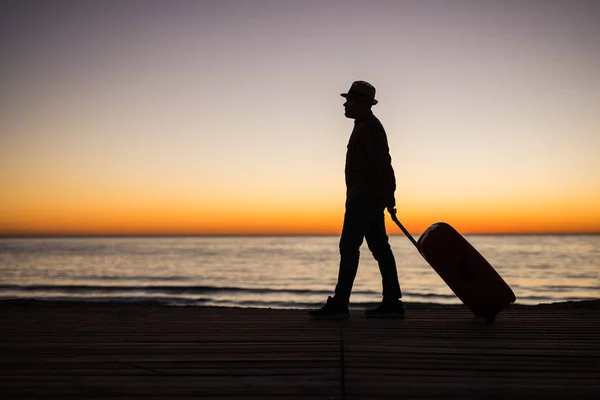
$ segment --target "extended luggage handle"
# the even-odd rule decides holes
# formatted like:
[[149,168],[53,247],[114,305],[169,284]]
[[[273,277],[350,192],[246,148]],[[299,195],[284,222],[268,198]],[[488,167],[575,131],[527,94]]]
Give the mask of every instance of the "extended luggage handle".
[[391,209],[388,208],[388,212],[390,213],[392,219],[398,226],[402,231],[408,238],[420,253],[421,253],[418,242],[414,239],[412,235],[407,231],[405,227],[401,224],[396,215],[397,214],[397,210],[395,208]]

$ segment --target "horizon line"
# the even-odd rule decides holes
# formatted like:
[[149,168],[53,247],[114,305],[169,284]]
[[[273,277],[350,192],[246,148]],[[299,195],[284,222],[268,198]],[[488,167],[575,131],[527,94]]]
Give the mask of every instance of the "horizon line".
[[[98,234],[7,234],[9,235],[0,234],[0,239],[41,238],[137,238],[135,237],[143,238],[196,237],[319,237],[334,236],[339,237],[341,233],[239,233],[206,233],[190,234],[186,233],[164,234],[144,234],[140,233],[124,234],[104,234],[100,233]],[[600,235],[600,231],[594,232],[584,231],[582,232],[484,232],[468,233],[458,232],[464,236],[593,236]],[[387,233],[388,236],[406,236],[402,233]],[[409,232],[413,236],[420,236],[422,233]]]

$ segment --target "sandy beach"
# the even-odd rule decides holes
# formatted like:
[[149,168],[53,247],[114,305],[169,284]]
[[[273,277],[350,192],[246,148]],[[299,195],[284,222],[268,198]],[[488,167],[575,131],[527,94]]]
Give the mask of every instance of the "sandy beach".
[[2,342],[0,388],[2,398],[107,398],[114,399],[138,397],[159,398],[241,398],[245,399],[284,398],[370,399],[377,398],[599,398],[600,392],[600,300],[529,306],[515,305],[498,316],[496,322],[490,325],[475,317],[465,307],[407,304],[407,317],[403,320],[366,320],[360,310],[352,310],[352,317],[345,321],[315,321],[308,318],[305,310],[198,307],[172,307],[153,304],[113,304],[17,300],[0,302]]

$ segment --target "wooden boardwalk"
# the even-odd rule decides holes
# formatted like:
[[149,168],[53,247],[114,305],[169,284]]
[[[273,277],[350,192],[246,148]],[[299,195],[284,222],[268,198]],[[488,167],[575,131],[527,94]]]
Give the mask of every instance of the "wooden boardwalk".
[[488,325],[462,308],[438,309],[409,309],[406,320],[366,320],[358,309],[348,321],[315,321],[308,318],[305,310],[284,310],[61,303],[4,303],[0,307],[0,398],[100,398],[121,399],[139,397],[173,399],[241,398],[245,399],[298,398],[356,399],[403,398],[600,398],[600,311],[597,306],[564,309],[537,307],[516,307],[501,314],[493,325]]

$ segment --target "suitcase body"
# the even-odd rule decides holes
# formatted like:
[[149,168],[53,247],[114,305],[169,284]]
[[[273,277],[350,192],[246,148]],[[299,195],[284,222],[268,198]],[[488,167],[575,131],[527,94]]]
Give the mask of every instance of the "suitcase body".
[[419,251],[425,259],[458,297],[476,316],[485,318],[490,323],[494,321],[494,316],[516,300],[514,293],[508,285],[483,256],[458,232],[448,224],[441,222],[431,225],[420,237],[416,244]]

